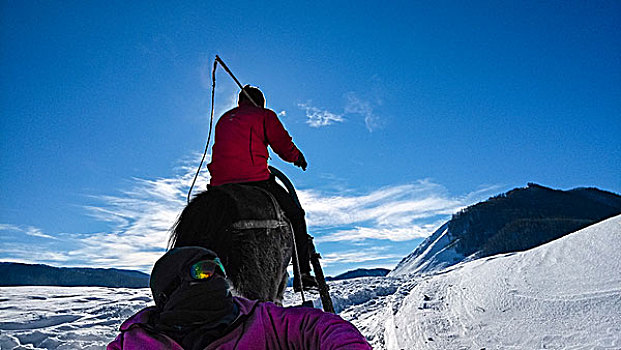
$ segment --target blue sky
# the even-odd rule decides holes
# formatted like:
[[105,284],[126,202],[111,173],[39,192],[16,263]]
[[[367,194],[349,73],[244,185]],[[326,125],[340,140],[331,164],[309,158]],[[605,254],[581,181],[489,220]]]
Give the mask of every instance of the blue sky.
[[[268,107],[276,111],[310,164],[306,173],[273,157],[272,164],[287,173],[295,183],[307,212],[309,227],[324,258],[325,272],[332,275],[357,267],[392,267],[455,211],[501,192],[533,182],[564,189],[589,185],[621,193],[621,3],[615,1],[540,1],[328,2],[216,2],[66,1],[0,1],[0,168],[0,260],[45,263],[54,265],[134,268],[147,272],[166,246],[167,231],[183,207],[185,195],[206,141],[210,103],[210,70],[216,53],[222,57],[242,82],[259,86],[265,93]],[[222,69],[218,71],[215,111],[218,116],[235,104],[236,87]],[[209,175],[204,169],[198,186],[203,189]]]

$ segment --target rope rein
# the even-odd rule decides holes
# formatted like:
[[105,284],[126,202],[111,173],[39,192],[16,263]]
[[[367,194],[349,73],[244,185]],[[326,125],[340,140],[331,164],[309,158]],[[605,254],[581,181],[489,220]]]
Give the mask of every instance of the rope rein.
[[188,193],[187,198],[187,203],[189,204],[192,191],[196,181],[201,169],[207,153],[211,137],[213,123],[214,109],[215,92],[216,80],[216,76],[215,76],[218,60],[215,59],[212,72],[212,80],[211,103],[211,107],[209,129],[207,141],[203,155],[200,163],[193,180]]
[[192,191],[201,169],[208,151],[210,141],[212,132],[213,121],[214,111],[215,91],[216,83],[216,69],[219,62],[225,70],[233,79],[245,95],[254,105],[258,107],[258,104],[254,101],[250,95],[243,87],[239,81],[234,75],[228,67],[217,54],[214,63],[212,73],[212,80],[211,103],[211,107],[209,129],[207,141],[203,155],[187,195],[187,203],[189,204],[191,197]]

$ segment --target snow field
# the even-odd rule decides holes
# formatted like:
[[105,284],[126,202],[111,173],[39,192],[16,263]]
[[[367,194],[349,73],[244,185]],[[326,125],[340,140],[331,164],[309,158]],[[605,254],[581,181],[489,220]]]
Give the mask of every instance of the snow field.
[[[387,277],[366,277],[329,283],[334,304],[341,317],[353,323],[376,349],[621,349],[621,216],[617,216],[529,251],[495,256],[464,263],[434,274]],[[137,289],[86,287],[0,287],[0,349],[101,349],[116,336],[121,322],[140,309],[153,304],[149,289]],[[285,293],[285,306],[301,305],[301,296],[290,288]],[[317,292],[306,292],[306,299],[314,302],[315,307],[322,305]]]
[[526,252],[502,255],[460,264],[444,272],[425,277],[406,298],[394,319],[393,330],[386,328],[386,346],[390,349],[407,348],[427,349],[621,349],[621,215]]
[[136,289],[88,287],[34,287],[0,287],[0,349],[103,349],[116,335],[120,323],[128,317],[151,302],[150,289]]

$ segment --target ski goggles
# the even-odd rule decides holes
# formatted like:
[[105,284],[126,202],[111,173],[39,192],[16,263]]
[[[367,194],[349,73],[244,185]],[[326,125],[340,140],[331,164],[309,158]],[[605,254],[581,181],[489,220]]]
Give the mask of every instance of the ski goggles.
[[219,258],[216,257],[212,259],[206,260],[201,260],[195,263],[190,266],[190,276],[195,280],[205,280],[211,278],[214,274],[219,273],[226,278],[227,276],[224,268]]

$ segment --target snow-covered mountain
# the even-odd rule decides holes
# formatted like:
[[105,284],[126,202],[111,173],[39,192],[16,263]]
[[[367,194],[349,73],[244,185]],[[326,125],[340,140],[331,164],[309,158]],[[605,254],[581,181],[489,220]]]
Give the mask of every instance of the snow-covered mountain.
[[385,335],[385,347],[391,349],[621,349],[621,219],[620,215],[525,252],[505,254],[460,264],[440,273],[420,279],[404,298],[395,298],[391,305],[392,312],[386,312]]
[[[435,274],[386,277],[367,277],[329,282],[334,303],[339,315],[356,325],[376,349],[621,349],[621,214],[526,252],[499,255],[458,264]],[[101,349],[115,337],[120,323],[139,309],[153,303],[148,289],[85,287],[1,287],[0,293],[0,349]],[[300,305],[300,295],[288,288],[285,298],[286,305]],[[306,294],[317,305],[321,305],[317,294]]]
[[456,240],[449,232],[449,222],[444,224],[425,240],[409,255],[400,262],[388,275],[395,276],[413,273],[420,273],[428,271],[434,271],[446,268],[464,260],[465,256],[457,251],[455,245]]
[[467,208],[454,215],[451,220],[444,224],[398,264],[390,273],[392,277],[404,274],[438,271],[461,262],[499,254],[527,250],[548,242],[607,218],[621,213],[621,196],[594,188],[578,188],[567,191],[557,190],[534,184],[528,184],[527,188],[518,188]]

